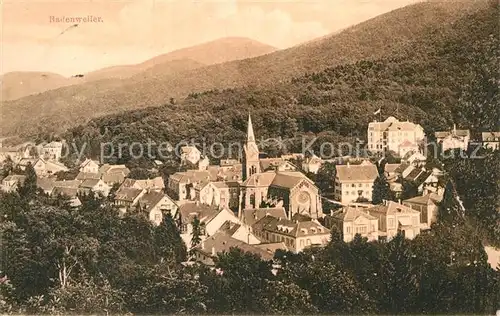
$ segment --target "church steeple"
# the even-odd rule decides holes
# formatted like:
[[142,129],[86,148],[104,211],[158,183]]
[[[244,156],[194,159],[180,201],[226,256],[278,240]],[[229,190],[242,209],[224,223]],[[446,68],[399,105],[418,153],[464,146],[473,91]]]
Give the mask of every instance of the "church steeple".
[[248,118],[247,135],[247,140],[244,146],[243,169],[243,180],[248,179],[252,174],[260,173],[260,169],[259,150],[257,145],[255,139],[252,122],[250,113]]
[[247,137],[247,143],[251,142],[255,142],[255,138],[253,128],[251,117],[250,113],[248,116]]

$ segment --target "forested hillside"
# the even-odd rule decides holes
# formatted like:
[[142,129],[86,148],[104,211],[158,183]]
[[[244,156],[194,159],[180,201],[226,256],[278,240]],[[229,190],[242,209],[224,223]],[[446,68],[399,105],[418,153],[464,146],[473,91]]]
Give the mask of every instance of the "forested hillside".
[[393,115],[403,120],[408,119],[422,124],[427,132],[451,128],[454,122],[459,127],[470,128],[474,131],[497,129],[500,122],[498,84],[498,49],[499,43],[498,6],[497,2],[483,2],[482,9],[465,16],[449,28],[415,39],[406,51],[397,53],[375,60],[362,60],[352,64],[338,66],[297,77],[286,83],[277,83],[271,88],[250,87],[193,93],[183,102],[103,117],[69,131],[64,137],[80,145],[87,141],[92,145],[87,147],[94,156],[98,154],[101,142],[146,142],[148,138],[158,142],[168,141],[174,143],[189,139],[205,140],[209,144],[213,141],[234,141],[243,140],[247,115],[251,112],[257,137],[294,137],[310,132],[317,134],[324,140],[335,142],[349,140],[358,135],[363,138],[366,133],[367,123],[374,118],[373,112],[381,106],[383,117]]
[[[402,93],[419,88],[427,88],[427,82],[444,90],[438,95],[456,94],[465,72],[462,66],[462,60],[447,61],[466,47],[478,49],[480,44],[487,40],[489,35],[498,36],[496,7],[487,7],[487,0],[475,1],[425,2],[399,9],[347,29],[340,33],[281,51],[254,58],[194,69],[190,71],[130,82],[124,81],[121,85],[113,86],[96,84],[91,87],[86,85],[67,87],[10,102],[5,102],[2,106],[3,121],[2,134],[30,136],[40,131],[57,132],[86,122],[90,118],[127,110],[161,105],[173,98],[180,100],[189,93],[209,90],[242,87],[255,87],[237,91],[251,90],[253,94],[262,95],[269,100],[274,96],[277,100],[275,105],[294,104],[291,100],[307,93],[301,90],[310,84],[289,85],[290,77],[301,77],[304,73],[321,72],[326,68],[367,62],[382,62],[389,86],[379,92],[377,81],[366,87],[365,81],[374,81],[379,73],[363,73],[368,69],[354,65],[345,70],[334,70],[338,80],[335,86],[329,85],[329,92],[335,99],[322,99],[325,92],[314,81],[308,93],[320,100],[320,105],[332,108],[332,102],[347,104],[351,109],[360,105],[353,101],[360,99],[359,94],[344,96],[353,89],[360,91],[375,85],[379,102],[389,102],[394,93]],[[433,94],[418,91],[409,105],[429,100],[436,101]],[[221,96],[197,101],[209,103],[222,100],[232,107],[230,101]],[[444,97],[444,106],[451,107],[456,100],[455,96],[451,99]],[[244,109],[246,95],[237,95],[241,102],[237,109]],[[407,63],[401,70],[408,70],[408,75],[395,68],[403,61]],[[371,92],[367,90],[368,96],[361,99],[366,102],[374,102],[370,98]],[[476,15],[477,10],[490,11],[488,17],[483,14]],[[444,87],[435,83],[436,78],[445,83]],[[410,81],[406,82],[401,77],[411,75]],[[443,65],[439,64],[443,59],[448,62]],[[345,76],[353,76],[347,82]],[[189,107],[190,102],[181,105]],[[258,106],[267,106],[268,102]]]

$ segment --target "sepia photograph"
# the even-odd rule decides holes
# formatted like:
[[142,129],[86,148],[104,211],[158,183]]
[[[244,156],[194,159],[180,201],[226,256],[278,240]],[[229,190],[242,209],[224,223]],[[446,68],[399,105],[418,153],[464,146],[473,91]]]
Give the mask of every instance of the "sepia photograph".
[[1,0],[0,5],[0,315],[500,315],[500,1],[494,0]]

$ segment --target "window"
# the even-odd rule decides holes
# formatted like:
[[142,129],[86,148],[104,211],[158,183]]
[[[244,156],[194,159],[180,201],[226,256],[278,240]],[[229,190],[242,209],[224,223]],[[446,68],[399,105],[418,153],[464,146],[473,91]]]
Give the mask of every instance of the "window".
[[349,192],[347,191],[345,191],[345,195],[349,195]]
[[361,182],[359,185],[358,183],[358,187],[362,187],[362,186]]
[[389,228],[393,228],[394,226],[394,220],[395,219],[392,218],[388,219],[388,226]]
[[307,245],[311,245],[311,240],[309,239],[307,239],[306,243]]
[[182,224],[181,227],[180,232],[182,233],[186,233],[187,231],[187,224]]
[[351,192],[352,195],[356,195],[356,192],[354,191]]
[[155,213],[155,222],[160,222],[161,220],[161,214],[157,213],[156,215]]
[[346,228],[346,232],[349,234],[351,231],[350,226],[347,226]]
[[300,240],[300,247],[303,247],[304,245],[304,240]]
[[371,187],[369,186],[371,185],[367,183],[365,186],[367,188]]

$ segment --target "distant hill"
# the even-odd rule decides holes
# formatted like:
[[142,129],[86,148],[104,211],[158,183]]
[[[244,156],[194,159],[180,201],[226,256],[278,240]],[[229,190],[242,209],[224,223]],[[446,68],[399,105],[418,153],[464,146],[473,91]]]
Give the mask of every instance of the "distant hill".
[[[262,91],[276,85],[285,84],[293,77],[300,77],[305,73],[319,72],[326,68],[350,64],[365,60],[375,61],[393,56],[420,55],[415,66],[428,67],[439,67],[439,65],[430,65],[424,60],[444,48],[439,46],[450,37],[456,37],[457,32],[471,33],[466,29],[457,29],[457,24],[470,14],[487,8],[486,1],[476,1],[460,2],[425,2],[399,9],[347,29],[340,33],[288,49],[249,59],[224,63],[173,74],[160,75],[142,80],[123,80],[122,85],[112,88],[97,85],[91,86],[86,85],[66,87],[11,102],[5,102],[3,106],[4,118],[4,134],[13,134],[32,135],[39,129],[49,132],[59,132],[66,128],[85,122],[90,118],[126,110],[165,104],[171,97],[180,98],[192,92],[246,86],[253,87],[251,91]],[[362,85],[363,75],[359,74],[359,82],[354,81],[352,85]],[[293,97],[295,93],[285,93],[284,98]],[[27,120],[31,124],[24,124]]]
[[65,86],[82,83],[84,81],[80,78],[67,78],[58,74],[47,72],[11,72],[0,76],[1,90],[1,100],[5,101],[17,99],[31,94],[35,94]]
[[176,74],[181,71],[190,70],[208,65],[254,57],[273,52],[277,48],[246,38],[228,37],[177,50],[158,56],[135,65],[123,65],[108,67],[84,74],[80,77],[65,77],[55,73],[39,72],[12,72],[1,76],[2,90],[2,100],[5,101],[18,99],[27,96],[71,85],[110,79],[125,79],[144,72],[139,78],[144,78],[151,74]]
[[114,66],[105,68],[92,72],[86,74],[87,81],[97,80],[111,78],[127,78],[140,73],[146,70],[150,70],[150,72],[158,72],[158,69],[152,71],[151,68],[157,68],[161,69],[163,64],[178,60],[191,60],[194,64],[188,65],[186,69],[192,69],[197,68],[203,65],[209,65],[259,56],[275,51],[277,48],[246,38],[228,37],[177,50],[157,56],[146,61],[135,65]]

